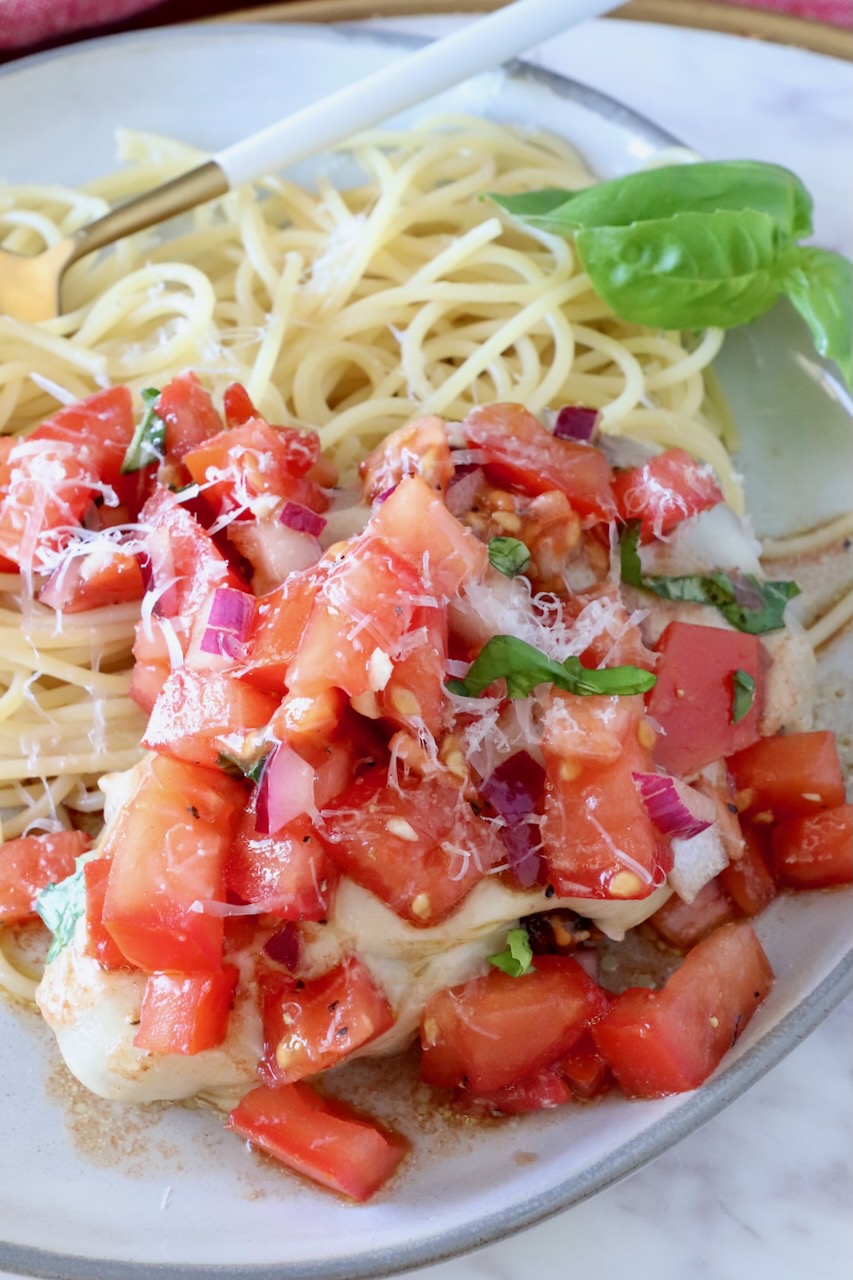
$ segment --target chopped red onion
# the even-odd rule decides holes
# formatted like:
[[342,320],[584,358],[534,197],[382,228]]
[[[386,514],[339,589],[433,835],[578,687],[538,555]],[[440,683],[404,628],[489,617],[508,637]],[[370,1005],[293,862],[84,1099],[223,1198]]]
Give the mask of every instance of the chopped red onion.
[[300,951],[299,932],[294,922],[289,921],[284,924],[282,928],[272,935],[263,948],[264,954],[293,973],[298,966]]
[[256,804],[256,827],[259,834],[273,835],[295,818],[305,813],[313,813],[315,808],[314,788],[315,778],[314,768],[304,760],[285,743],[280,743],[269,755],[258,785]]
[[214,590],[207,623],[200,644],[200,650],[205,653],[219,655],[234,659],[239,658],[251,627],[255,609],[255,598],[234,588],[225,587]]
[[664,834],[685,839],[698,835],[713,825],[716,813],[713,801],[687,785],[673,778],[657,774],[633,772],[632,777],[651,821]]
[[540,807],[545,788],[545,770],[526,752],[521,750],[503,762],[479,788],[480,795],[508,823],[498,831],[507,850],[510,867],[519,884],[526,888],[537,882],[540,876],[539,835],[538,827],[526,820]]
[[373,499],[373,505],[381,505],[393,494],[398,486],[397,484],[392,486],[376,495]]
[[288,501],[286,501],[279,517],[280,523],[298,532],[307,533],[318,538],[326,526],[326,521],[323,517],[304,505]]
[[554,436],[560,439],[591,443],[597,435],[601,416],[600,411],[584,406],[564,406],[558,412],[553,431]]
[[457,467],[455,472],[448,485],[445,495],[445,503],[453,516],[459,517],[467,513],[471,508],[484,477],[483,468],[470,464],[465,464]]

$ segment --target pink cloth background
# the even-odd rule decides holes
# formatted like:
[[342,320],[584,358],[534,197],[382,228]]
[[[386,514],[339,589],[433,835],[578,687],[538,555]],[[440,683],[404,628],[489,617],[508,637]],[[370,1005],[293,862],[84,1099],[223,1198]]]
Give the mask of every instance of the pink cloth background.
[[[163,3],[156,0],[0,0],[0,50],[21,52],[74,38],[137,26],[163,25],[240,8],[239,0],[177,0]],[[748,0],[747,7],[771,9],[840,26],[853,27],[853,0]],[[143,15],[140,21],[132,21],[138,15]],[[739,4],[742,0],[728,0]]]

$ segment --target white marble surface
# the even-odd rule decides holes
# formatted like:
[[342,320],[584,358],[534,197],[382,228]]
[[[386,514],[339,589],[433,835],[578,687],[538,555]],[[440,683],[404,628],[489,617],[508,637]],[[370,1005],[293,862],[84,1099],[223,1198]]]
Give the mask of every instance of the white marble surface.
[[[851,1032],[853,999],[848,999],[793,1053],[723,1113],[647,1168],[561,1216],[477,1253],[418,1272],[428,1280],[560,1280],[577,1275],[612,1280],[849,1280],[853,1258],[851,1227],[853,1089],[851,1085]],[[787,165],[803,178],[816,199],[816,239],[825,246],[852,252],[853,170],[848,162],[851,133],[851,64],[794,49],[718,34],[627,23],[629,39],[609,40],[612,24],[600,21],[584,25],[533,54],[531,59],[620,98],[710,158],[755,157]],[[417,19],[376,24],[431,35],[448,29],[453,19]]]

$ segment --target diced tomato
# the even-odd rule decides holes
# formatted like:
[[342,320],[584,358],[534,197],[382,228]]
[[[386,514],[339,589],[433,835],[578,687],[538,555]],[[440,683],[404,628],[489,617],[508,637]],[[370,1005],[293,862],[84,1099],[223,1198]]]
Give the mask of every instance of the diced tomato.
[[591,1028],[594,1039],[627,1095],[639,1097],[655,1097],[695,1089],[711,1074],[746,1026],[772,986],[773,974],[766,956],[748,921],[727,923],[696,945],[660,991],[632,988],[615,997],[605,1015]]
[[157,697],[162,689],[170,673],[170,668],[166,663],[148,663],[137,661],[132,671],[129,695],[145,713],[150,715]]
[[[764,696],[763,663],[759,638],[732,630],[673,622],[665,628],[658,645],[661,659],[657,672],[657,682],[648,696],[648,712],[662,728],[654,750],[655,760],[671,773],[682,776],[692,774],[705,765],[749,746],[758,739]],[[733,721],[734,679],[737,670],[743,671],[756,683],[752,708],[739,720]]]
[[86,899],[85,915],[86,921],[86,940],[83,953],[96,959],[102,968],[109,970],[131,967],[104,926],[103,914],[110,864],[109,859],[99,858],[85,863],[83,868]]
[[224,965],[221,971],[212,973],[175,974],[159,973],[150,975],[146,982],[140,1012],[140,1022],[133,1041],[134,1046],[147,1051],[172,1054],[193,1055],[220,1045],[226,1037],[230,1012],[238,979],[238,969],[232,965]]
[[226,427],[232,429],[242,426],[248,421],[259,416],[255,407],[245,387],[239,383],[233,383],[226,387],[223,397],[223,403]]
[[572,1094],[558,1066],[546,1066],[531,1076],[490,1093],[475,1094],[466,1089],[457,1089],[454,1098],[454,1106],[467,1114],[485,1116],[510,1115],[524,1114],[543,1109],[551,1109],[571,1102]]
[[329,1069],[359,1048],[377,1038],[394,1025],[394,1014],[384,993],[377,985],[368,968],[356,958],[351,958],[318,978],[298,983],[284,975],[269,973],[261,977],[265,1051],[259,1067],[261,1077],[267,1084],[286,1084]]
[[756,826],[747,823],[742,827],[743,845],[741,856],[724,868],[719,877],[721,887],[741,915],[751,917],[760,914],[777,895],[777,887],[771,864],[769,828]]
[[438,778],[426,779],[415,785],[389,786],[387,770],[379,765],[366,770],[323,811],[329,852],[342,871],[378,897],[398,915],[415,925],[429,926],[445,918],[492,866],[500,862],[504,849],[492,825],[475,816],[468,803]]
[[155,411],[165,424],[166,454],[171,461],[181,461],[187,453],[222,431],[222,420],[214,405],[211,397],[193,372],[187,371],[177,376],[162,389],[154,405]]
[[225,898],[224,865],[236,821],[245,801],[245,787],[222,772],[180,762],[165,756],[151,756],[142,767],[135,792],[108,832],[101,855],[112,859],[103,914],[104,925],[125,957],[145,972],[176,971],[184,973],[218,970],[221,966],[223,919],[193,907]]
[[446,611],[437,608],[425,607],[416,610],[412,617],[410,636],[404,639],[418,642],[404,656],[394,661],[392,672],[383,690],[376,697],[381,716],[404,730],[416,731],[424,725],[436,739],[441,738],[450,725],[451,707],[445,688],[448,639]]
[[635,734],[629,732],[619,759],[603,764],[546,755],[548,780],[545,801],[545,815],[541,830],[549,881],[560,895],[599,898],[644,898],[661,885],[673,864],[670,845],[651,822],[631,774],[651,771],[649,753],[640,747]]
[[613,1083],[610,1068],[596,1045],[591,1032],[587,1029],[560,1063],[559,1070],[569,1085],[574,1096],[586,1100],[599,1096],[608,1090]]
[[364,484],[365,501],[369,502],[393,489],[405,476],[420,475],[429,487],[443,493],[454,473],[454,468],[445,427],[441,417],[430,415],[406,424],[388,435],[374,451],[360,463],[359,472]]
[[58,442],[69,446],[74,456],[89,465],[99,479],[114,487],[119,479],[121,466],[133,436],[135,426],[131,393],[126,386],[116,386],[64,407],[34,430],[27,440]]
[[327,916],[338,873],[309,817],[303,814],[272,835],[262,835],[256,830],[255,793],[241,816],[225,867],[225,879],[228,890],[246,902],[263,903],[265,911],[287,920],[322,920]]
[[421,1021],[421,1075],[428,1083],[445,1088],[464,1087],[477,1094],[490,1093],[523,1080],[564,1057],[586,1029],[606,1009],[607,997],[572,957],[544,955],[535,957],[535,968],[517,979],[495,968],[482,977],[436,993],[426,1002]]
[[664,939],[677,948],[688,949],[735,916],[732,905],[722,888],[719,878],[715,877],[702,888],[691,903],[687,903],[674,894],[650,917],[650,922]]
[[408,1142],[342,1101],[318,1094],[310,1085],[298,1082],[273,1089],[262,1085],[248,1093],[229,1116],[227,1126],[291,1169],[330,1189],[359,1202],[365,1202],[391,1177],[410,1148]]
[[49,577],[39,594],[39,602],[60,612],[75,613],[141,599],[145,592],[144,580],[137,558],[123,551],[119,546],[96,545],[87,554],[70,556]]
[[146,545],[149,557],[151,582],[149,589],[157,594],[151,616],[143,617],[137,626],[133,651],[136,662],[171,667],[171,651],[163,628],[168,626],[182,654],[187,652],[192,622],[215,588],[224,586],[247,593],[246,585],[231,568],[206,531],[168,490],[159,488],[145,505],[140,519],[148,526]]
[[300,649],[303,635],[317,594],[333,568],[331,562],[322,562],[316,567],[291,575],[282,586],[258,599],[254,619],[247,643],[248,658],[240,674],[258,688],[282,694],[285,688],[285,675]]
[[617,473],[612,484],[620,516],[624,521],[640,520],[640,541],[665,537],[682,521],[716,505],[723,501],[723,495],[711,466],[700,462],[680,448],[671,448],[652,458],[642,466]]
[[440,496],[419,475],[404,478],[372,516],[367,529],[414,569],[422,580],[421,595],[435,597],[437,603],[454,598],[465,583],[482,575],[488,563],[488,549],[447,508]]
[[35,914],[35,899],[48,884],[59,883],[75,871],[75,859],[89,849],[91,841],[84,833],[77,831],[61,831],[56,833],[24,836],[4,842],[0,847],[0,922],[9,924],[33,918]]
[[610,763],[620,758],[627,735],[636,732],[644,711],[641,695],[627,696],[584,696],[573,694],[551,687],[540,698],[542,713],[541,747],[545,753],[566,760],[586,761],[597,764]]
[[836,807],[844,803],[844,784],[834,734],[826,731],[815,731],[766,737],[732,756],[727,762],[735,783],[745,803],[745,813],[752,814],[769,811],[777,820],[808,816],[824,808]]
[[314,433],[298,431],[294,428],[274,428],[259,418],[253,418],[239,427],[219,433],[187,452],[183,460],[193,479],[204,488],[203,499],[216,513],[243,506],[259,495],[269,494],[296,502],[321,513],[328,508],[328,500],[320,487],[304,477],[319,453],[319,441]]
[[417,605],[412,600],[423,593],[423,585],[416,572],[378,538],[369,537],[360,541],[333,569],[317,593],[297,653],[286,674],[286,684],[292,693],[310,698],[330,687],[340,688],[352,698],[370,691],[375,663],[374,652],[380,650],[379,661],[384,663],[410,629]]
[[22,569],[40,571],[50,562],[51,554],[64,546],[79,523],[98,487],[99,481],[93,465],[67,442],[20,440],[10,455],[11,478],[0,506],[0,552],[5,560]]
[[564,493],[578,514],[610,521],[616,513],[611,484],[611,470],[603,454],[592,446],[552,436],[531,413],[518,404],[498,404],[474,408],[463,423],[467,446],[486,451],[485,470],[494,483],[516,485],[533,496],[555,489]]
[[220,754],[228,748],[225,740],[233,735],[243,737],[267,723],[278,705],[274,698],[225,673],[213,671],[194,671],[183,666],[169,675],[154,704],[142,744],[145,748],[167,754],[196,765],[216,766]]
[[848,803],[818,813],[781,822],[774,827],[772,835],[773,858],[776,872],[785,884],[801,889],[821,888],[853,882],[853,807]]

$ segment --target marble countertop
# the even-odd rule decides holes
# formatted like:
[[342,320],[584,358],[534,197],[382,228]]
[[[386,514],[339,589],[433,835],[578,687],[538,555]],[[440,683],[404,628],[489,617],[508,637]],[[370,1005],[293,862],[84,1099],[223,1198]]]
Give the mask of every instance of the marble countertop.
[[[414,1273],[430,1280],[558,1280],[575,1275],[592,1275],[601,1280],[769,1280],[848,1280],[853,1262],[850,1209],[853,1186],[851,1056],[852,998],[848,998],[805,1042],[728,1109],[649,1166],[592,1199],[543,1224],[476,1253]],[[588,23],[533,53],[529,58],[613,95],[669,130],[709,158],[751,157],[785,164],[801,176],[815,197],[817,240],[825,246],[852,253],[853,170],[847,161],[851,134],[851,65],[801,50],[726,35],[630,23],[631,41],[608,42],[608,22]],[[452,18],[377,22],[388,28],[434,35],[448,29]]]

